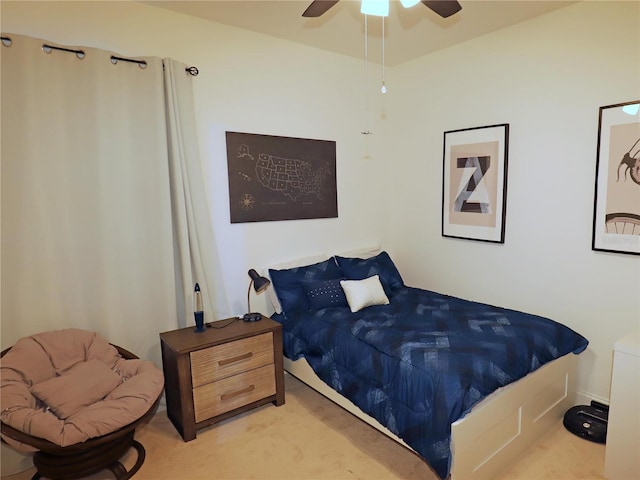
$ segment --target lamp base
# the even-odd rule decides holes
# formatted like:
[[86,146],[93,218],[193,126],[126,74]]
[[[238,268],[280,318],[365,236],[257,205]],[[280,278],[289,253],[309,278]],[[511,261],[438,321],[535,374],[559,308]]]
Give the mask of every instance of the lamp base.
[[259,313],[247,313],[242,317],[243,321],[248,322],[253,322],[258,321],[262,319],[262,315]]
[[194,312],[195,321],[196,327],[193,332],[199,333],[203,333],[206,329],[204,323],[204,319],[202,310],[198,312]]

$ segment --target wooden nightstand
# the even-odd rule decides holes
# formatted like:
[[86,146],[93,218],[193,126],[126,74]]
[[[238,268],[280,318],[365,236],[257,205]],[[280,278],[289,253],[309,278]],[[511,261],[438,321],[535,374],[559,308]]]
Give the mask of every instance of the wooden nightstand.
[[[264,316],[261,321],[253,322],[235,321],[223,328],[207,328],[204,333],[194,333],[194,326],[166,332],[160,334],[168,416],[185,441],[196,439],[196,430],[231,417],[245,411],[270,402],[278,406],[285,404],[282,338],[282,325]],[[213,325],[223,325],[232,319],[218,321]]]

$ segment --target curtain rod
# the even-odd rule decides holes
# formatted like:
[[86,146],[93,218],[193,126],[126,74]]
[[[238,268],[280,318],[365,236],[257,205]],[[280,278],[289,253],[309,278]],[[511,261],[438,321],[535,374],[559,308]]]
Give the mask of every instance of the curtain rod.
[[[57,50],[75,54],[79,59],[83,59],[85,57],[85,53],[83,50],[79,50],[43,44],[42,49],[45,53],[51,53],[52,50]],[[147,62],[144,60],[131,59],[112,55],[110,57],[111,62],[115,65],[119,61],[123,61],[137,64],[142,68],[146,68]],[[193,66],[185,68],[185,71],[192,76],[197,76],[199,73],[198,67]],[[9,47],[12,43],[12,38],[3,36],[0,39],[3,45]]]

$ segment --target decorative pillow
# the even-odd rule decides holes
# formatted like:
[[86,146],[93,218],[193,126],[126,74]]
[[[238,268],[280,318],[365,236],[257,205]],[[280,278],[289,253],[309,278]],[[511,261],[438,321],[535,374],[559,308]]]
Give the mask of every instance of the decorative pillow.
[[121,377],[102,362],[96,359],[79,362],[67,372],[62,375],[54,377],[34,385],[29,389],[31,394],[47,405],[59,419],[66,419],[84,408],[104,398],[121,383]]
[[362,280],[341,280],[340,283],[345,293],[350,309],[354,313],[366,307],[374,305],[388,305],[389,301],[384,291],[378,275],[373,276]]
[[323,280],[303,283],[303,287],[306,293],[311,310],[316,310],[329,307],[339,307],[348,305],[344,291],[340,283],[340,279],[332,279],[330,280]]
[[[330,258],[327,254],[320,254],[319,255],[309,256],[282,263],[270,265],[270,266],[263,269],[262,275],[266,277],[271,281],[269,270],[277,270],[288,269],[301,266],[305,266],[324,261]],[[272,305],[276,313],[282,313],[282,307],[279,301],[272,282],[271,286],[267,289],[266,294]]]
[[367,278],[378,274],[385,291],[386,295],[390,295],[394,290],[404,286],[403,280],[393,262],[386,251],[384,251],[373,257],[365,259],[336,256],[336,261],[346,278],[357,280]]
[[285,315],[289,312],[300,309],[309,310],[309,302],[302,284],[305,282],[343,278],[342,272],[335,262],[334,258],[330,258],[325,261],[306,266],[296,267],[284,270],[276,270],[270,269],[269,273],[279,301]]

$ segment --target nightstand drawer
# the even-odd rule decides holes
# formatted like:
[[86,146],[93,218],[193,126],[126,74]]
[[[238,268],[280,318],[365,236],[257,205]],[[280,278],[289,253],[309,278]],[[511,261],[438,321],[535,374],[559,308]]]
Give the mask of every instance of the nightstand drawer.
[[193,389],[195,419],[196,423],[221,414],[250,403],[275,394],[276,390],[275,366],[271,364],[239,374]]
[[194,388],[255,368],[274,363],[273,334],[270,332],[259,335],[191,352],[192,384]]

